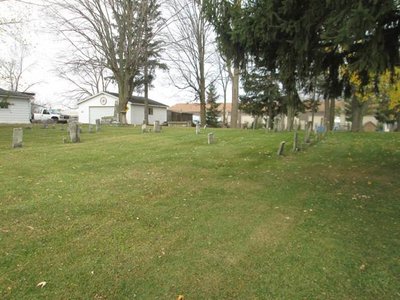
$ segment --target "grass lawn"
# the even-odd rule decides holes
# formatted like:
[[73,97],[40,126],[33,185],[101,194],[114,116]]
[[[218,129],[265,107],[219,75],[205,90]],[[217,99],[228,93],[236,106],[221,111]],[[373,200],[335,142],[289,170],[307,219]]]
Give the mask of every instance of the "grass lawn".
[[[393,133],[335,133],[298,154],[291,152],[292,133],[266,133],[262,130],[254,131],[215,129],[216,143],[207,146],[207,133],[195,135],[195,128],[164,128],[161,134],[141,134],[138,127],[104,127],[101,132],[90,134],[84,126],[81,144],[63,144],[64,132],[59,125],[56,129],[42,129],[38,126],[24,130],[24,148],[11,150],[12,127],[0,125],[0,299],[176,299],[179,294],[187,299],[400,299],[400,135]],[[288,141],[284,157],[277,157],[276,151],[281,140]],[[42,288],[35,286],[43,280],[48,283]]]

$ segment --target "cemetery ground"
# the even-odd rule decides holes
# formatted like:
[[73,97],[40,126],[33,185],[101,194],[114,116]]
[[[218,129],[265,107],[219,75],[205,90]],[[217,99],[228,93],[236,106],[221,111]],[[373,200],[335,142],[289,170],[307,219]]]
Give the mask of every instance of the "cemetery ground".
[[[292,152],[293,133],[266,133],[262,130],[207,129],[196,136],[194,128],[163,128],[163,132],[142,134],[140,128],[126,127],[103,127],[99,133],[88,133],[87,127],[83,127],[80,144],[62,143],[67,132],[60,127],[43,129],[38,125],[24,131],[23,148],[11,149],[12,127],[0,125],[0,299],[176,299],[179,294],[188,299],[398,299],[400,295],[400,135],[395,133],[334,133],[300,152]],[[282,140],[287,141],[283,157],[275,154]],[[215,135],[215,144],[207,145],[207,134],[211,130]]]

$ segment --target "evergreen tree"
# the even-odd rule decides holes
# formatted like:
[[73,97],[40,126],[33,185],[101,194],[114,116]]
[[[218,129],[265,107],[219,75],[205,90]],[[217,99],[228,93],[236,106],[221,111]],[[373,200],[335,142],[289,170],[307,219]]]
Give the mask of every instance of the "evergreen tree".
[[263,68],[250,70],[252,71],[243,75],[243,87],[246,95],[240,97],[241,100],[240,109],[256,118],[261,117],[266,117],[267,121],[267,128],[273,129],[273,121],[276,115],[282,112],[281,109],[282,95],[281,90],[275,76]]
[[[226,40],[224,23],[236,25],[227,31],[233,55],[239,60],[243,57],[253,58],[257,67],[264,67],[273,72],[279,71],[279,76],[286,95],[286,108],[289,121],[291,121],[295,112],[298,84],[303,87],[321,74],[325,74],[327,80],[326,105],[333,112],[326,118],[332,120],[335,105],[334,98],[340,94],[343,88],[340,76],[340,68],[345,65],[353,72],[378,74],[394,67],[399,61],[400,13],[398,7],[398,1],[393,0],[373,1],[351,1],[287,0],[277,1],[271,0],[247,1],[243,7],[232,15],[232,1],[224,1],[208,0],[209,4],[215,11],[208,15],[214,20],[212,24],[217,24],[216,29],[220,42]],[[244,49],[244,53],[235,51],[235,49]],[[366,86],[369,81],[362,81]]]
[[206,120],[206,124],[211,127],[218,127],[218,118],[220,114],[220,112],[218,109],[219,105],[217,101],[219,97],[217,94],[214,84],[210,84],[207,93],[207,99]]

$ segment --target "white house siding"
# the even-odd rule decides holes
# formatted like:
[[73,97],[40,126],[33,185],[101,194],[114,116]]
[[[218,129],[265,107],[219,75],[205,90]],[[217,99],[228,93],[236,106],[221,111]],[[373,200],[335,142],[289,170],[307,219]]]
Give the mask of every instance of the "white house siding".
[[[79,103],[78,104],[78,119],[80,123],[89,124],[95,124],[95,120],[103,117],[110,116],[114,115],[114,111],[115,101],[118,100],[115,96],[105,93],[101,93],[97,95],[89,98]],[[106,104],[101,104],[100,100],[102,97],[106,98]],[[103,114],[99,113],[102,109]],[[90,116],[92,111],[92,117]]]
[[[144,106],[142,105],[132,104],[134,105],[130,105],[130,109],[131,113],[130,116],[131,120],[131,124],[142,124],[144,119]],[[164,107],[160,107],[148,106],[152,108],[153,108],[153,114],[148,116],[149,118],[149,124],[151,124],[155,122],[156,121],[160,121],[158,122],[162,123],[167,121],[167,109]]]
[[26,124],[30,123],[31,111],[31,105],[30,100],[26,99],[16,99],[8,98],[7,100],[10,104],[8,108],[0,108],[0,123],[13,124]]

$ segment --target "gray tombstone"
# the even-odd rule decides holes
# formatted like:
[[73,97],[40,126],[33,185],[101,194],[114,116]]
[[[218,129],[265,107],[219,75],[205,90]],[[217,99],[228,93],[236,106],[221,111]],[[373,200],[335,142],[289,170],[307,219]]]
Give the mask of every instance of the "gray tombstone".
[[277,116],[279,115],[275,116],[274,121],[274,131],[276,132],[280,130],[281,122],[281,120],[279,116]]
[[43,121],[42,126],[43,129],[48,129],[48,122],[47,121]]
[[12,148],[18,148],[22,147],[23,141],[23,129],[21,128],[14,128],[13,131],[13,135]]
[[90,133],[94,133],[94,129],[93,125],[89,125],[88,128],[88,132]]
[[283,141],[280,143],[280,144],[277,154],[278,156],[283,155],[285,143],[287,142]]
[[100,131],[101,127],[101,120],[100,119],[96,119],[96,132]]
[[299,151],[298,142],[298,133],[296,130],[294,133],[293,151],[294,152],[295,152]]
[[208,144],[213,144],[214,142],[214,134],[212,133],[208,133]]
[[196,123],[196,134],[200,134],[200,124],[198,123]]
[[161,132],[161,128],[160,123],[159,121],[155,121],[154,124],[154,131],[155,133],[159,133]]
[[310,120],[307,124],[305,138],[304,142],[306,143],[310,143],[310,137],[312,129],[312,123]]
[[80,135],[81,131],[77,122],[75,121],[73,121],[68,124],[68,129],[70,137],[70,139],[72,143],[76,143],[80,142]]

